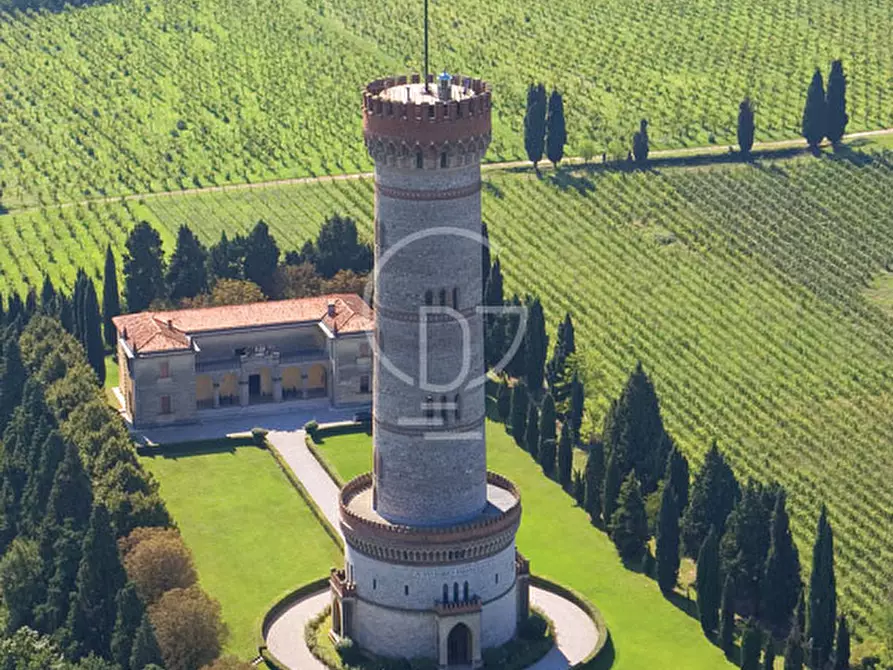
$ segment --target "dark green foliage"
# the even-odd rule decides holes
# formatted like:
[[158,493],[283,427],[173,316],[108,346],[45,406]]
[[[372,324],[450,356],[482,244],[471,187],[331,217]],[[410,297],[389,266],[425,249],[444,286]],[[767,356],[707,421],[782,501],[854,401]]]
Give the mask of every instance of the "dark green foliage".
[[680,563],[679,509],[676,495],[670,486],[664,486],[662,494],[656,533],[656,550],[657,576],[658,585],[664,594],[671,594],[677,583]]
[[811,149],[817,150],[827,131],[827,107],[823,82],[820,70],[816,68],[808,89],[802,120],[802,134]]
[[535,403],[531,401],[528,407],[525,438],[525,448],[535,460],[538,460],[538,448],[540,436],[539,425],[539,413]]
[[70,635],[69,652],[72,658],[78,659],[92,652],[102,656],[109,656],[110,644],[116,617],[116,597],[119,590],[124,586],[126,578],[118,553],[115,536],[111,526],[108,511],[104,505],[98,504],[93,509],[82,549],[82,554],[70,607],[67,624]]
[[745,615],[754,615],[758,608],[760,596],[760,582],[766,563],[770,541],[769,529],[771,516],[770,499],[759,484],[750,481],[744,492],[727,519],[726,528],[720,543],[720,570],[724,577],[732,579],[736,598],[735,610]]
[[576,352],[574,327],[569,313],[566,313],[563,321],[559,324],[555,343],[553,349],[553,353],[546,366],[546,382],[557,403],[563,404],[570,394],[572,389],[568,376],[568,357]]
[[557,447],[555,439],[549,438],[541,441],[538,447],[538,460],[543,471],[546,476],[550,477],[555,473],[556,459],[556,451]]
[[735,600],[734,581],[731,576],[726,576],[723,587],[719,621],[718,644],[727,656],[730,656],[734,648],[735,620],[735,613],[734,604]]
[[125,670],[130,668],[130,660],[136,635],[145,613],[145,608],[137,593],[136,588],[132,582],[127,582],[124,588],[119,591],[116,597],[116,616],[114,629],[110,644],[111,658]]
[[547,392],[542,400],[540,419],[540,436],[541,440],[554,440],[556,437],[556,422],[557,420],[555,402],[551,394]]
[[753,106],[749,98],[745,98],[740,104],[737,122],[737,134],[740,153],[746,157],[750,155],[754,141],[755,127]]
[[763,642],[763,635],[761,630],[752,620],[748,620],[742,633],[741,650],[741,666],[742,670],[760,670],[760,660]]
[[682,453],[674,446],[668,457],[665,479],[668,487],[672,489],[677,501],[677,507],[681,517],[688,504],[689,499],[690,473],[688,461]]
[[707,637],[712,637],[717,630],[719,623],[718,615],[721,594],[720,589],[719,554],[719,537],[715,529],[711,528],[701,547],[697,559],[696,583],[699,618],[702,629]]
[[224,230],[219,241],[209,249],[207,264],[207,275],[211,281],[218,279],[242,279],[244,237],[237,235],[234,240],[230,242]]
[[47,524],[41,529],[40,544],[41,553],[45,558],[48,581],[45,601],[36,610],[36,618],[38,627],[45,632],[54,633],[65,625],[70,607],[70,596],[75,587],[85,532],[81,529],[74,528],[72,520],[68,519],[62,527],[51,527]]
[[763,653],[763,662],[760,670],[774,670],[776,654],[775,650],[774,641],[771,635],[767,635],[766,638]]
[[640,165],[644,165],[647,161],[649,150],[648,121],[642,118],[639,129],[633,136],[632,145],[632,152],[635,162]]
[[3,345],[2,369],[0,369],[0,433],[4,431],[14,410],[22,400],[22,391],[25,384],[26,372],[22,361],[20,348],[16,337],[10,337]]
[[[315,242],[306,243],[297,257],[289,257],[289,263],[296,264],[307,261],[314,265],[318,274],[329,280],[341,270],[349,270],[358,274],[364,274],[372,269],[374,254],[371,246],[360,241],[355,221],[351,218],[335,214],[324,222]],[[246,266],[246,278],[251,278],[248,274]]]
[[40,460],[33,477],[29,478],[28,482],[22,496],[22,521],[25,528],[32,531],[37,529],[46,512],[48,500],[57,469],[65,454],[66,445],[61,435],[57,430],[53,430],[47,437],[40,450]]
[[773,632],[782,635],[786,632],[791,624],[792,615],[802,592],[799,554],[791,533],[790,522],[786,508],[786,496],[782,489],[776,495],[770,530],[770,547],[762,576],[761,591],[760,617]]
[[176,248],[169,261],[165,278],[168,296],[174,303],[184,298],[191,298],[207,291],[208,287],[207,267],[208,261],[208,253],[206,248],[195,235],[187,225],[181,225],[178,230]]
[[845,616],[841,616],[838,623],[834,657],[833,670],[848,670],[850,667],[851,645],[849,627]]
[[[246,239],[244,250],[244,277],[258,285],[266,296],[272,296],[274,275],[278,264],[279,250],[278,246],[270,233],[267,225],[263,220],[259,220]],[[349,245],[349,240],[344,242]],[[318,272],[323,273],[317,268]]]
[[526,431],[528,406],[530,403],[526,388],[523,383],[517,383],[512,389],[511,398],[510,423],[511,435],[518,446],[523,448],[524,444],[524,438]]
[[143,221],[136,225],[131,232],[126,242],[127,251],[124,257],[123,266],[125,281],[124,294],[128,309],[131,313],[147,310],[152,302],[164,296],[164,264],[162,243],[159,235],[148,222]]
[[528,87],[526,109],[524,119],[524,144],[528,159],[533,163],[535,168],[542,157],[545,147],[546,120],[547,106],[545,86],[541,83],[536,85],[532,84]]
[[64,457],[56,470],[47,505],[45,524],[61,526],[65,523],[66,519],[70,519],[74,528],[85,528],[90,517],[93,499],[90,479],[84,469],[78,450],[74,445],[66,443]]
[[[584,473],[584,500],[583,505],[593,521],[597,521],[602,514],[602,487],[605,481],[604,447],[602,442],[594,441],[590,446]],[[610,512],[614,512],[612,507]]]
[[103,283],[103,298],[102,302],[103,332],[105,344],[109,347],[114,347],[117,339],[116,330],[112,322],[112,318],[120,314],[121,310],[115,259],[109,244],[106,250]]
[[154,630],[149,619],[148,613],[144,613],[138,629],[133,641],[130,662],[130,669],[135,670],[138,668],[144,669],[151,664],[164,667]]
[[512,393],[506,384],[500,383],[498,386],[496,402],[498,419],[504,423],[509,420],[511,411],[511,401]]
[[739,496],[739,486],[731,469],[719,451],[715,441],[706,455],[701,469],[695,477],[688,507],[683,515],[682,534],[683,553],[692,558],[699,549],[711,528],[716,528],[719,535],[724,534],[726,520]]
[[493,262],[486,280],[486,287],[484,304],[491,306],[502,306],[504,302],[503,276],[502,276],[500,259],[497,257]]
[[56,304],[57,292],[49,276],[45,274],[43,280],[40,298],[41,309],[44,314],[53,315],[57,307]]
[[784,654],[784,670],[802,670],[804,661],[804,656],[802,635],[802,631],[796,623],[791,629],[787,638]]
[[573,460],[573,447],[574,449],[569,422],[565,421],[562,425],[558,446],[557,466],[558,468],[558,480],[564,490],[569,490],[571,483]]
[[805,588],[801,583],[797,604],[794,615],[793,622],[799,629],[802,635],[806,628],[806,611]]
[[531,394],[537,399],[542,393],[548,344],[548,337],[546,333],[544,313],[539,298],[535,298],[528,302],[527,323],[527,329],[525,333],[525,380]]
[[833,647],[837,614],[836,583],[834,565],[833,532],[827,517],[827,510],[823,505],[819,518],[814,546],[807,604],[807,621],[806,638],[809,642],[810,655],[809,664],[811,668],[823,668],[830,658]]
[[826,94],[827,120],[826,134],[831,143],[836,147],[844,136],[849,119],[846,109],[846,81],[841,60],[834,60],[831,65]]
[[610,534],[619,554],[624,561],[631,563],[642,559],[645,552],[649,535],[644,503],[638,481],[632,471],[623,482],[618,500],[618,506],[610,519]]
[[6,614],[6,632],[12,632],[22,626],[33,626],[33,611],[43,598],[42,566],[36,542],[17,537],[10,545],[0,562],[0,589]]
[[[506,314],[503,320],[504,327],[503,338],[504,353],[506,357],[511,351],[513,346],[517,344],[516,349],[506,364],[504,370],[510,377],[519,378],[525,377],[527,368],[526,329],[524,335],[520,335],[523,312],[519,314]],[[508,304],[512,309],[521,310],[522,304],[518,296],[514,294]]]
[[586,486],[583,473],[579,470],[573,470],[572,483],[572,495],[577,504],[581,506],[581,507],[585,505]]
[[664,475],[671,442],[664,428],[657,396],[652,383],[643,369],[640,362],[631,374],[619,399],[612,407],[606,420],[603,434],[607,449],[615,455],[622,478],[634,470],[641,483],[643,493],[647,495],[656,489],[658,480]]
[[556,168],[562,158],[567,138],[562,96],[558,91],[553,89],[548,100],[548,112],[546,124],[546,155]]
[[604,479],[601,489],[602,497],[602,518],[608,527],[617,507],[621,484],[623,480],[619,467],[617,458],[612,450],[607,460]]
[[83,300],[83,336],[82,341],[86,351],[88,362],[98,377],[100,385],[104,384],[106,374],[105,365],[105,346],[102,331],[102,320],[99,310],[99,306],[93,282],[88,280],[85,289]]
[[580,434],[582,423],[584,408],[585,394],[584,385],[575,371],[571,381],[570,404],[568,414],[568,420],[572,429],[575,442],[580,440]]

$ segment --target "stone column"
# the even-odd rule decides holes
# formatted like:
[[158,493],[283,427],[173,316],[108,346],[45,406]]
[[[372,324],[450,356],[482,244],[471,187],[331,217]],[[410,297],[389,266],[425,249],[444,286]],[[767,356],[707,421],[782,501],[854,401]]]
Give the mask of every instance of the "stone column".
[[249,383],[247,379],[239,381],[240,406],[247,406],[249,403]]
[[283,398],[282,387],[282,381],[281,377],[274,377],[272,381],[273,383],[273,400],[276,402],[282,402]]

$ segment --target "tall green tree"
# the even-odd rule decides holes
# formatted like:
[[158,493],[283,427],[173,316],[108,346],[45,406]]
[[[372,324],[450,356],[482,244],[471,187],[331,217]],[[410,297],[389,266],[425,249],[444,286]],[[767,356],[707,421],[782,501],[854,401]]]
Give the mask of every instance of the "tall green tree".
[[26,529],[33,534],[38,528],[46,513],[47,503],[57,470],[65,454],[66,444],[59,430],[51,430],[40,449],[40,459],[33,477],[29,479],[22,496],[22,504],[23,524]]
[[730,656],[734,648],[735,622],[735,590],[734,581],[731,576],[727,576],[724,581],[720,609],[718,640],[719,645],[726,655]]
[[556,439],[557,419],[555,402],[551,393],[547,392],[544,396],[541,407],[540,422],[540,436],[541,440]]
[[767,635],[764,646],[763,657],[763,662],[760,670],[775,670],[775,661],[776,655],[774,641],[772,635]]
[[682,453],[674,445],[668,457],[665,478],[668,487],[671,488],[676,498],[679,515],[682,515],[689,502],[690,476],[690,471],[688,461]]
[[720,570],[722,574],[733,579],[736,598],[736,610],[747,616],[753,615],[757,612],[760,598],[760,582],[765,566],[770,544],[769,530],[771,514],[762,487],[754,482],[749,482],[743,494],[728,517],[724,534],[720,543]]
[[739,105],[739,109],[737,123],[737,132],[738,142],[741,154],[746,157],[750,156],[754,141],[755,130],[754,113],[753,107],[749,98],[745,98]]
[[184,298],[192,298],[207,291],[208,287],[207,273],[208,251],[187,225],[181,225],[178,230],[176,247],[168,265],[165,278],[168,297],[176,303]]
[[605,468],[605,473],[604,480],[601,491],[602,495],[602,517],[606,526],[610,528],[611,521],[618,505],[618,499],[623,480],[618,461],[613,450],[608,455],[607,462]]
[[498,417],[501,422],[505,423],[510,420],[511,402],[511,392],[506,384],[500,383],[498,387],[496,402],[497,412]]
[[538,448],[538,459],[545,476],[550,477],[554,474],[556,465],[556,441],[553,437],[546,439],[541,439]]
[[845,133],[849,118],[846,109],[846,81],[841,60],[834,60],[831,65],[828,81],[826,97],[827,117],[826,135],[833,145],[837,148]]
[[2,369],[0,367],[0,435],[4,431],[15,409],[21,401],[27,374],[22,359],[17,336],[10,336],[3,345]]
[[0,585],[6,617],[6,632],[12,632],[23,626],[33,626],[33,614],[35,608],[43,598],[44,585],[42,581],[43,572],[39,553],[35,542],[19,537],[12,542],[0,561]]
[[83,307],[83,338],[88,361],[99,379],[100,385],[104,384],[106,375],[105,360],[105,345],[102,330],[103,323],[99,308],[95,287],[92,281],[88,281],[85,288]]
[[677,583],[680,564],[679,512],[677,497],[670,486],[664,486],[662,494],[656,534],[656,547],[657,581],[662,592],[666,595],[672,593]]
[[698,553],[696,579],[697,601],[700,621],[702,629],[708,638],[712,638],[717,629],[719,623],[718,614],[721,596],[720,585],[719,558],[719,537],[715,528],[711,528]]
[[121,669],[128,670],[136,636],[145,614],[145,608],[137,593],[136,587],[129,580],[116,596],[116,616],[114,628],[110,643],[111,659],[120,665]]
[[571,483],[573,463],[573,442],[569,423],[566,420],[562,425],[558,446],[557,467],[558,465],[558,480],[560,484],[565,490],[569,491]]
[[548,101],[548,110],[546,126],[546,155],[556,168],[562,158],[567,137],[562,95],[553,88]]
[[786,642],[784,654],[784,670],[802,670],[804,661],[804,656],[802,634],[802,629],[795,623],[788,635]]
[[[56,308],[56,301],[57,293],[49,274],[44,274],[40,297],[40,302],[42,309],[42,313],[49,315],[54,315]],[[2,299],[0,299],[0,303],[2,303]]]
[[761,630],[757,624],[752,620],[748,620],[745,625],[742,635],[741,648],[741,662],[740,667],[744,670],[760,670],[760,660],[763,643],[763,635]]
[[579,442],[584,410],[585,398],[585,391],[583,383],[579,378],[578,374],[575,371],[571,381],[570,403],[568,415],[568,420],[572,428],[574,441]]
[[849,627],[845,616],[841,616],[838,623],[834,657],[833,670],[849,670],[850,666],[851,646]]
[[129,666],[131,670],[144,669],[151,665],[163,667],[163,662],[157,640],[149,618],[148,611],[143,616],[133,641]]
[[818,151],[819,146],[827,131],[827,121],[828,113],[822,76],[820,70],[816,68],[808,89],[801,125],[802,134],[809,146],[814,152]]
[[519,382],[512,387],[510,418],[510,428],[512,437],[517,445],[523,448],[526,431],[528,406],[530,403],[525,384]]
[[146,311],[153,301],[164,296],[164,257],[161,239],[158,233],[148,222],[142,221],[133,228],[126,242],[126,252],[123,263],[125,281],[124,294],[128,310],[132,312]]
[[648,121],[643,118],[640,122],[639,130],[633,135],[632,142],[632,152],[635,162],[640,165],[644,165],[647,161],[649,152],[649,148]]
[[504,293],[503,278],[500,259],[498,257],[493,260],[486,283],[485,298],[485,304],[489,306],[502,306],[504,303]]
[[79,659],[91,653],[106,657],[112,652],[110,645],[116,618],[116,596],[125,584],[126,576],[120,561],[114,533],[111,527],[108,511],[102,503],[94,506],[82,549],[82,554],[70,607],[67,625],[70,636],[69,652],[73,658]]
[[811,669],[823,668],[831,656],[835,635],[835,627],[837,616],[836,582],[834,564],[833,532],[827,517],[827,510],[823,504],[819,518],[814,546],[807,604],[807,623],[806,638],[809,642]]
[[121,313],[120,300],[115,259],[110,244],[106,250],[103,283],[102,315],[103,317],[103,333],[106,346],[115,347],[117,335],[112,319]]
[[798,551],[792,536],[789,517],[786,508],[786,496],[783,489],[778,490],[772,515],[770,533],[770,547],[762,576],[761,591],[760,617],[772,631],[779,635],[785,634],[790,627],[794,611],[801,593],[801,569]]
[[645,552],[649,535],[647,517],[639,483],[634,472],[630,472],[622,484],[618,501],[618,506],[611,518],[610,525],[611,538],[621,558],[627,562],[634,562],[641,559]]
[[695,556],[711,528],[716,528],[720,536],[724,533],[726,520],[739,496],[739,486],[731,468],[725,460],[714,441],[706,455],[702,467],[694,479],[689,504],[683,516],[682,531],[682,541],[684,554],[691,557]]
[[526,424],[525,447],[529,454],[536,460],[538,460],[538,448],[540,436],[539,423],[539,413],[536,404],[532,400],[529,404]]
[[244,238],[238,235],[234,241],[229,240],[224,230],[219,241],[209,249],[207,264],[207,270],[208,280],[212,283],[218,279],[230,279],[234,280],[243,278],[244,250]]
[[574,327],[569,313],[566,313],[563,321],[559,324],[555,343],[554,343],[552,356],[546,364],[546,382],[555,400],[563,406],[571,392],[571,382],[568,378],[568,358],[576,352]]
[[538,163],[542,158],[545,147],[546,121],[547,105],[545,85],[539,83],[528,86],[526,109],[524,119],[524,143],[527,156],[538,171]]
[[525,334],[525,380],[529,391],[533,397],[539,398],[542,393],[548,344],[548,337],[546,333],[544,313],[539,298],[534,298],[528,303],[527,320],[527,328]]
[[[245,247],[244,274],[245,278],[257,284],[268,298],[273,295],[273,283],[280,252],[279,248],[269,231],[268,225],[262,220],[258,220],[246,240]],[[323,274],[319,267],[316,268],[319,273]]]
[[[583,506],[593,521],[597,521],[602,513],[602,489],[605,479],[604,447],[602,441],[591,442],[584,471],[584,499]],[[613,506],[610,511],[613,512]]]
[[[358,274],[364,274],[372,269],[374,253],[371,246],[360,240],[356,223],[352,218],[336,214],[325,220],[315,242],[305,246],[297,260],[311,262],[322,277],[330,279],[341,270],[350,270]],[[251,278],[246,272],[246,277]]]

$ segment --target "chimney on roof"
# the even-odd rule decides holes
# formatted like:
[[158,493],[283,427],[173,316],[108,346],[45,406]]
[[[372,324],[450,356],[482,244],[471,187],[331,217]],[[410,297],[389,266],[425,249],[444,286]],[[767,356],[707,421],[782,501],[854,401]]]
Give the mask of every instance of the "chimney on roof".
[[125,326],[122,331],[122,337],[125,341],[126,340],[128,339],[128,335],[126,326]]
[[167,325],[168,329],[173,329],[172,323],[172,319],[168,319],[167,321]]
[[334,318],[336,314],[336,309],[334,301],[329,301],[327,305],[327,314],[329,318]]

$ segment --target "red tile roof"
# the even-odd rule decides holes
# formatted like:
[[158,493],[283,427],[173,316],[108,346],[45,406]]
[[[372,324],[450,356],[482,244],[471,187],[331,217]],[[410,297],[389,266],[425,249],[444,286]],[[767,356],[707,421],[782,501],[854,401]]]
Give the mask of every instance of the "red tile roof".
[[[365,332],[373,328],[374,320],[371,308],[356,294],[331,294],[324,296],[238,305],[158,312],[149,311],[113,317],[113,322],[119,334],[135,352],[150,353],[190,349],[188,337],[202,333],[242,328],[319,322],[335,334],[344,334]],[[334,303],[335,317],[328,316],[328,305]]]

